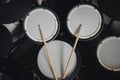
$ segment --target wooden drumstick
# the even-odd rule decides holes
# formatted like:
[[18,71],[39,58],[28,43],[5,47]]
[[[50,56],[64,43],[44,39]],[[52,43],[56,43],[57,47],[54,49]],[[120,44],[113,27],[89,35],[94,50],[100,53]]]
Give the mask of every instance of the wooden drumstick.
[[68,67],[73,54],[75,49],[78,42],[79,37],[81,28],[82,25],[80,23],[79,27],[76,39],[73,47],[71,52],[67,63],[65,69],[63,76],[63,80],[65,79]]
[[57,75],[52,61],[50,53],[48,49],[47,44],[43,35],[42,31],[40,27],[40,25],[38,25],[40,34],[42,39],[44,43],[47,54],[50,64],[51,70],[52,68],[53,77],[54,75],[55,80],[59,80],[57,78]]

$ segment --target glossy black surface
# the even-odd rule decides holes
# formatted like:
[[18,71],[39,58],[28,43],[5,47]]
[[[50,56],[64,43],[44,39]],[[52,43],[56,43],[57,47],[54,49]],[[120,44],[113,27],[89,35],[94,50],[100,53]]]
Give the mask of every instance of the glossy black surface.
[[1,25],[0,26],[0,38],[1,36],[0,41],[0,59],[6,56],[10,51],[12,47],[12,35],[11,34],[5,26]]
[[32,0],[4,0],[6,1],[1,1],[0,8],[0,24],[4,24],[11,23],[17,21],[18,21],[22,18],[24,18],[24,17],[28,11],[30,11],[32,4]]
[[98,4],[100,8],[103,12],[104,13],[110,17],[114,20],[116,20],[120,21],[120,13],[119,9],[120,5],[120,1],[118,0],[99,0],[98,3]]

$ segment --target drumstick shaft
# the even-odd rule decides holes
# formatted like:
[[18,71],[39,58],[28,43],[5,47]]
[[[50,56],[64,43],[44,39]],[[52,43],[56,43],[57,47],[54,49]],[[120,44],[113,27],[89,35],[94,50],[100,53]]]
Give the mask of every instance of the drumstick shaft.
[[76,39],[73,47],[71,52],[67,63],[65,69],[63,76],[63,79],[65,79],[68,67],[70,63],[70,61],[71,59],[75,49],[79,38],[81,27],[81,26],[80,24],[78,31]]
[[48,57],[52,71],[54,76],[55,80],[58,80],[57,77],[55,69],[51,58],[50,53],[47,46],[46,42],[41,29],[40,26],[41,25],[37,25],[39,26],[39,31],[41,35],[41,37],[44,43],[45,47]]

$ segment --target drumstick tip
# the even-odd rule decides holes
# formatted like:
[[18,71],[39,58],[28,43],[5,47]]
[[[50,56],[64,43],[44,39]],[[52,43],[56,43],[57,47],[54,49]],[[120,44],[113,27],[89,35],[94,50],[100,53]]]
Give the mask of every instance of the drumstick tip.
[[80,30],[82,26],[82,23],[81,25],[80,23],[78,31],[79,30]]
[[38,24],[39,29],[41,30],[40,24]]
[[40,27],[40,24],[38,24],[38,27]]

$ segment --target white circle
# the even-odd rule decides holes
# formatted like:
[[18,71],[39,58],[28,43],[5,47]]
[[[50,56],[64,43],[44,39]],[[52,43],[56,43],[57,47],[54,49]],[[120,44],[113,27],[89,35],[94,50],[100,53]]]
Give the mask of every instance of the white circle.
[[[60,79],[62,79],[62,76],[66,66],[70,53],[72,49],[72,46],[67,43],[63,41],[55,40],[56,41],[52,41],[47,44],[48,48],[50,52],[50,54],[52,58],[53,63],[56,71],[57,77]],[[51,70],[49,63],[49,62],[46,51],[45,50],[44,46],[40,49],[37,60],[38,66],[41,72],[47,77],[51,79],[54,79],[54,77]],[[68,76],[74,72],[76,66],[77,60],[76,54],[74,51],[74,53],[71,60],[67,71],[67,75],[65,76]]]
[[77,31],[80,24],[82,25],[79,38],[83,39],[87,39],[92,37],[96,35],[100,30],[102,22],[102,18],[101,15],[98,10],[94,7],[90,5],[81,5],[74,7],[70,12],[68,15],[67,20],[67,25],[70,32],[71,33],[75,36],[76,36],[76,31]]
[[58,22],[56,17],[50,10],[42,8],[37,8],[39,9],[36,9],[30,12],[25,19],[24,25],[26,33],[30,39],[32,39],[34,41],[39,42],[43,42],[40,34],[38,25],[40,25],[42,31],[46,41],[47,41],[53,38],[56,34],[58,30]]
[[100,43],[97,49],[97,57],[101,65],[105,68],[112,71],[120,71],[120,38],[114,37],[109,37],[105,39],[101,42],[101,45]]

